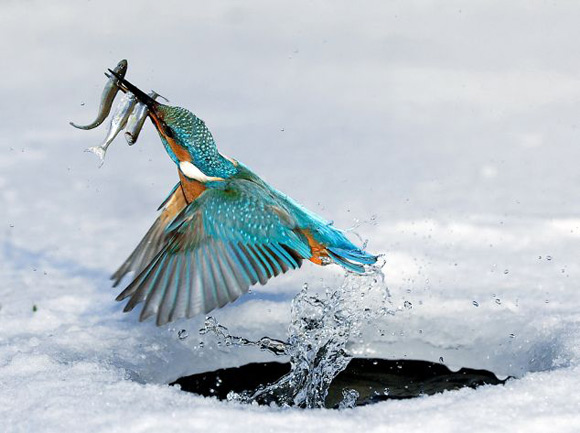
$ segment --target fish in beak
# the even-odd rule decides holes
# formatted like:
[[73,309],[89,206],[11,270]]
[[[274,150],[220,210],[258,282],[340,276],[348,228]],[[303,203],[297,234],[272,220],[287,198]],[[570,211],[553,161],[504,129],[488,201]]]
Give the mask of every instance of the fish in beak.
[[121,60],[115,68],[113,72],[114,77],[108,76],[109,79],[104,88],[102,93],[99,111],[96,119],[91,123],[87,125],[80,125],[73,122],[68,122],[75,128],[87,130],[98,127],[108,116],[111,110],[112,105],[119,88],[117,81],[118,76],[119,77],[123,78],[127,71],[128,65],[127,60]]
[[147,108],[147,113],[153,122],[155,127],[162,136],[168,139],[173,137],[171,130],[164,121],[165,112],[165,108],[170,108],[166,105],[162,104],[149,95],[144,92],[114,71],[109,69],[110,74],[118,80],[121,89],[123,92],[134,94],[139,104],[144,104]]
[[150,113],[155,115],[160,104],[160,103],[146,93],[142,91],[123,77],[114,71],[108,68],[109,73],[113,75],[118,81],[122,90],[126,92],[129,92],[134,94],[138,101],[146,105],[150,112]]

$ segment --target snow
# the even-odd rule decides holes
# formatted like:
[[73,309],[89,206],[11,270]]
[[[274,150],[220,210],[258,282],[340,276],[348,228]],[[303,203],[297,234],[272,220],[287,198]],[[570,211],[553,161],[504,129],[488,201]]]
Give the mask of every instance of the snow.
[[[570,2],[320,2],[207,2],[198,5],[119,2],[4,2],[0,5],[1,89],[4,101],[0,110],[0,431],[336,431],[426,431],[577,431],[580,420],[580,306],[578,244],[580,233],[579,114],[580,97],[578,48],[580,7]],[[345,228],[364,221],[355,231],[369,241],[368,250],[387,254],[385,271],[395,314],[378,321],[349,346],[355,355],[440,361],[453,368],[483,368],[511,378],[504,386],[489,386],[339,411],[252,407],[187,394],[166,385],[180,376],[274,358],[253,348],[224,348],[199,333],[203,317],[159,328],[137,321],[138,311],[124,314],[108,279],[152,223],[157,208],[178,178],[150,124],[133,147],[125,146],[121,136],[111,145],[103,167],[83,149],[101,142],[106,130],[77,131],[67,123],[89,121],[96,113],[105,70],[124,58],[129,59],[128,79],[146,90],[153,88],[175,104],[190,108],[207,122],[223,152],[245,163],[284,192]],[[338,268],[309,266],[279,278],[213,315],[236,336],[284,338],[290,319],[290,302],[306,281],[314,290],[342,281]],[[184,328],[190,336],[182,341],[177,333]]]

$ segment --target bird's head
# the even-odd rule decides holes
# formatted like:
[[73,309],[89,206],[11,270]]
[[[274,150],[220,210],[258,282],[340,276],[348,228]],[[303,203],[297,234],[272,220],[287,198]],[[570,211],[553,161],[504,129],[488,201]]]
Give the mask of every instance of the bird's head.
[[[133,93],[138,101],[146,105],[148,109],[148,113],[162,139],[168,152],[175,163],[181,168],[183,173],[190,177],[198,179],[210,180],[227,176],[236,171],[237,162],[220,155],[210,132],[203,121],[188,110],[184,108],[166,105],[157,101],[118,74],[109,69],[110,73],[117,78],[120,87],[123,91]],[[196,173],[191,165],[195,166]]]

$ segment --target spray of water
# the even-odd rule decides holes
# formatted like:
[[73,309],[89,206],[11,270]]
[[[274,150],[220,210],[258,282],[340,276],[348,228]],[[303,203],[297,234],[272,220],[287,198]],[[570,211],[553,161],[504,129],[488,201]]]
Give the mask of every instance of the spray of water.
[[[213,318],[209,317],[200,333],[212,333],[226,346],[254,346],[278,355],[286,355],[290,357],[291,371],[274,383],[262,386],[255,390],[238,393],[231,392],[228,396],[228,400],[249,403],[271,404],[309,408],[325,407],[325,402],[331,382],[342,371],[346,368],[352,356],[348,352],[348,342],[360,336],[363,328],[372,324],[376,319],[392,312],[389,308],[389,296],[380,265],[369,269],[364,276],[347,273],[339,288],[326,287],[323,295],[312,293],[307,284],[292,301],[291,322],[288,329],[288,338],[286,342],[266,337],[253,341],[240,337],[231,336],[226,328],[222,326]],[[355,390],[344,390],[340,408],[354,407],[358,394]]]

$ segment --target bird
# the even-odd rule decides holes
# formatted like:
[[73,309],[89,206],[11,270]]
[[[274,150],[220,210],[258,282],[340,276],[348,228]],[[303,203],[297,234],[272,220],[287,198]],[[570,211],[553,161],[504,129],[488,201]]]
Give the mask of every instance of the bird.
[[134,278],[117,297],[117,301],[128,300],[124,308],[125,313],[143,302],[139,318],[140,322],[154,316],[158,327],[184,317],[189,318],[212,311],[238,299],[257,283],[264,285],[270,278],[300,267],[305,259],[320,266],[335,263],[352,273],[364,274],[379,258],[350,242],[343,231],[267,183],[243,163],[220,153],[212,135],[204,121],[187,109],[158,102],[120,75],[108,69],[118,80],[121,91],[133,93],[138,101],[147,105],[148,114],[170,158],[177,166],[179,180],[158,209],[160,214],[132,253],[111,277],[116,288],[127,273],[134,272]]

